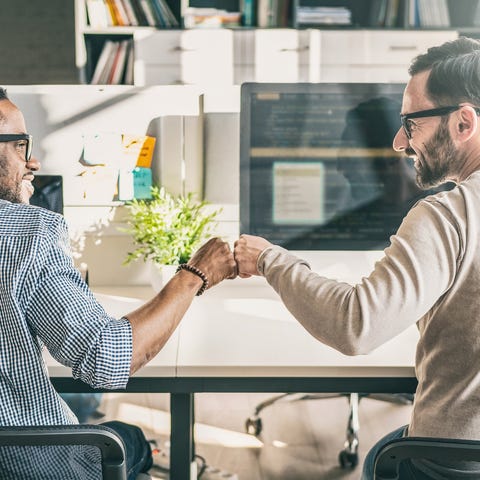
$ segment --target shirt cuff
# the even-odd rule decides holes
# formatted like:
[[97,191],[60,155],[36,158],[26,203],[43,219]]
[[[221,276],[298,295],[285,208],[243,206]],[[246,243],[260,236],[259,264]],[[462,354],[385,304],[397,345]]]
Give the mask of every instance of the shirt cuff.
[[264,261],[266,254],[274,248],[274,246],[270,246],[266,248],[265,248],[260,254],[257,259],[257,269],[259,273],[263,276],[264,274]]
[[288,263],[297,263],[305,265],[307,268],[311,269],[309,263],[304,260],[297,257],[292,254],[287,250],[277,245],[272,245],[263,250],[260,254],[257,260],[257,269],[262,276],[264,276],[267,269],[272,263],[277,261],[279,258],[281,262]]

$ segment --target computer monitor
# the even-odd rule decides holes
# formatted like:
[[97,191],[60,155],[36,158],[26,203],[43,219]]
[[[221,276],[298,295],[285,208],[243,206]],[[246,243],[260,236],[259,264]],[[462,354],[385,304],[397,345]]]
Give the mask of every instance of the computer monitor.
[[[298,83],[286,84],[246,83],[241,87],[240,141],[240,232],[261,236],[290,250],[330,252],[323,259],[349,259],[347,252],[381,252],[389,243],[390,236],[395,233],[408,210],[421,198],[432,191],[425,192],[418,188],[415,181],[416,174],[411,160],[393,151],[392,141],[400,125],[399,117],[404,84],[359,84],[351,83],[329,84]],[[374,259],[380,256],[373,254],[368,257]],[[360,259],[358,254],[350,258]]]
[[34,192],[30,200],[30,204],[42,207],[58,213],[63,214],[63,177],[60,175],[35,175],[33,182]]

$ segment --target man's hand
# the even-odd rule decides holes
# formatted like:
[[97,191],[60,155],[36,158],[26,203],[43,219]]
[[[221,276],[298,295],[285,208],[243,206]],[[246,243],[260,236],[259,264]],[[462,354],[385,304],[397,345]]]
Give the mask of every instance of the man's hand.
[[201,247],[192,257],[188,263],[198,268],[207,276],[209,283],[209,288],[217,284],[226,278],[231,279],[237,277],[237,266],[233,255],[227,242],[225,242],[218,238],[212,238]]
[[257,268],[257,264],[258,258],[261,252],[272,245],[270,242],[261,237],[243,234],[235,243],[234,252],[235,261],[237,262],[238,274],[241,278],[247,278],[253,275],[260,275],[260,274]]

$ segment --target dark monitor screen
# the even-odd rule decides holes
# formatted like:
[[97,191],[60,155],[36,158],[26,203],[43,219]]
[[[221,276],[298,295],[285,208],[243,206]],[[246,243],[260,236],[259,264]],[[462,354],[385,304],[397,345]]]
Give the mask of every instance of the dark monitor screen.
[[34,179],[32,183],[34,187],[34,193],[30,200],[30,204],[42,207],[58,213],[63,214],[63,177],[60,175],[35,175]]
[[417,200],[432,191],[424,192],[416,186],[413,161],[393,151],[392,141],[400,125],[399,117],[404,86],[399,84],[274,84],[248,83],[241,86],[240,139],[240,232],[266,237],[271,242],[295,250],[377,250],[385,248],[407,212]]

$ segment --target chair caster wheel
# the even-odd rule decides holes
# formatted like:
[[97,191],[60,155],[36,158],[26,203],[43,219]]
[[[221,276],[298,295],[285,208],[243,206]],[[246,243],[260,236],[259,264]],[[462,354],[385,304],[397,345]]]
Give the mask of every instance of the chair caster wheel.
[[252,416],[247,419],[245,423],[245,428],[247,433],[251,435],[258,436],[261,432],[263,427],[262,425],[262,421],[260,417]]
[[340,464],[342,469],[354,469],[358,464],[358,454],[356,453],[351,453],[347,451],[343,450],[339,453],[339,462]]

